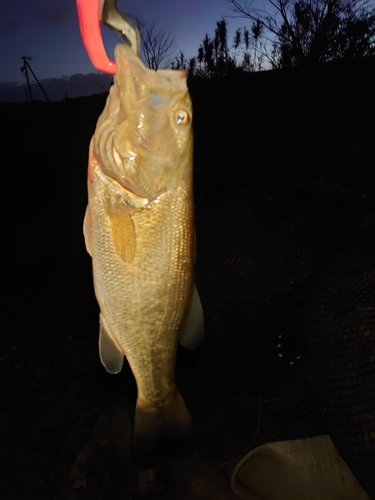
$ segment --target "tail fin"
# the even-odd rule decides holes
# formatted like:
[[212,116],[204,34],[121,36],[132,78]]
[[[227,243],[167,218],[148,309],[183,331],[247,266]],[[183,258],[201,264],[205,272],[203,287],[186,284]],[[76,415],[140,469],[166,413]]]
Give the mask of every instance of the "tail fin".
[[147,468],[153,465],[158,455],[185,455],[189,453],[192,422],[190,415],[179,392],[176,391],[175,395],[171,399],[170,403],[159,411],[151,408],[141,408],[137,405],[135,416],[134,432],[133,439],[133,457],[134,461],[139,468]]

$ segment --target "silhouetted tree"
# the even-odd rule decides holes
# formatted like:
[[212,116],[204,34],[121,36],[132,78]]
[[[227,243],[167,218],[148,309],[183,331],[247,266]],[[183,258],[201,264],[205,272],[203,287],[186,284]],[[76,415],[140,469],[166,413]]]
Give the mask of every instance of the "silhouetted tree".
[[263,25],[259,22],[261,21],[257,20],[252,23],[251,29],[253,37],[254,43],[253,41],[254,47],[254,61],[258,61],[258,69],[261,69],[262,60],[263,58],[261,54],[258,58],[258,46],[261,42],[261,37],[263,33]]
[[170,57],[172,56],[176,49],[176,41],[171,31],[163,27],[159,27],[157,21],[153,20],[150,24],[145,23],[139,16],[134,16],[134,20],[140,32],[141,42],[141,55],[148,66],[151,69],[157,70],[161,65],[168,66]]
[[267,0],[271,7],[269,12],[252,6],[253,2],[237,0],[226,0],[231,5],[230,10],[241,16],[253,20],[252,33],[257,42],[263,35],[273,47],[271,54],[263,45],[264,52],[274,66],[279,67],[308,65],[342,58],[362,57],[368,55],[375,54],[375,8],[369,8],[367,0]]
[[237,56],[237,49],[240,47],[242,39],[242,35],[241,28],[238,28],[235,33],[233,41],[233,46],[235,50],[235,59]]
[[[204,78],[217,77],[221,77],[232,73],[237,70],[236,57],[236,52],[232,57],[228,43],[227,21],[223,19],[216,22],[215,33],[213,39],[207,32],[199,48],[197,57],[190,61],[189,66],[189,70],[194,72],[193,74]],[[236,34],[237,38],[237,45],[235,51],[239,48],[241,41],[241,30],[237,30]]]
[[187,71],[190,75],[194,75],[196,72],[196,65],[197,61],[195,57],[193,57],[188,60],[186,58],[183,52],[181,50],[179,56],[176,56],[174,61],[172,61],[171,65],[171,69],[178,70],[183,70]]
[[[175,59],[171,64],[171,69],[184,69],[192,76],[203,78],[222,77],[241,72],[247,72],[261,69],[262,60],[257,51],[258,41],[263,27],[253,28],[251,32],[246,28],[238,28],[235,32],[232,46],[229,48],[227,24],[226,20],[223,19],[216,22],[215,34],[213,38],[207,33],[203,39],[198,51],[197,56],[187,60],[182,52]],[[250,52],[250,47],[254,47],[254,58]]]
[[171,65],[172,69],[182,70],[182,69],[186,70],[187,68],[187,61],[183,52],[181,50],[179,56],[177,56],[176,55],[175,60]]
[[[262,32],[262,27],[253,23],[251,33],[247,27],[237,29],[235,34],[234,43],[234,47],[236,50],[238,41],[240,39],[240,45],[242,48],[242,62],[240,59],[239,54],[235,51],[235,58],[237,67],[246,72],[261,70],[263,57],[258,48],[262,46],[260,40]],[[253,49],[253,53],[250,52],[251,46]]]

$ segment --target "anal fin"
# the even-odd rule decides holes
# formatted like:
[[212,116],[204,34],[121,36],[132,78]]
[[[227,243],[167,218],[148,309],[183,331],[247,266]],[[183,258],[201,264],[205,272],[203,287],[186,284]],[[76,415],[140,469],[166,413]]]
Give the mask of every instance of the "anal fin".
[[200,346],[204,339],[204,320],[202,304],[195,283],[189,311],[182,328],[180,339],[180,344],[188,350],[193,351]]
[[124,362],[124,355],[118,348],[108,334],[105,325],[105,321],[102,315],[100,315],[99,345],[99,353],[101,361],[107,372],[112,374],[116,374],[120,372],[123,366]]

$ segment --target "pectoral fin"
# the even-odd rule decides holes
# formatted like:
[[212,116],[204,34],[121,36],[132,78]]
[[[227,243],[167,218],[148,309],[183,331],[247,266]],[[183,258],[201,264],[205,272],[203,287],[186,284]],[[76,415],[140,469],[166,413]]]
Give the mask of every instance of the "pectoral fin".
[[88,205],[87,205],[84,218],[83,229],[84,237],[85,241],[86,249],[90,256],[92,257],[92,219],[90,209]]
[[120,372],[122,368],[124,361],[124,355],[118,348],[114,342],[110,337],[107,332],[105,325],[105,321],[102,315],[100,315],[99,345],[99,353],[101,361],[107,372],[112,374],[116,374]]
[[197,349],[203,341],[204,337],[204,320],[203,311],[199,295],[196,286],[194,285],[193,293],[189,312],[182,329],[180,340],[182,346],[191,351]]
[[137,247],[135,230],[129,207],[125,206],[120,208],[112,208],[109,210],[110,224],[113,244],[117,255],[125,262],[129,264],[134,260],[136,253],[136,245]]

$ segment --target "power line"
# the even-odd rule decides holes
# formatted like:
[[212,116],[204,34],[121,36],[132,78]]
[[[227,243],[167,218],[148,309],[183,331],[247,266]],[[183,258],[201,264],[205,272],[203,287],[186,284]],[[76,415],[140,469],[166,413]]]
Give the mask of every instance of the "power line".
[[84,62],[82,61],[60,61],[46,60],[32,59],[33,62],[43,63],[50,64],[92,64],[88,60]]

